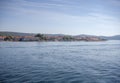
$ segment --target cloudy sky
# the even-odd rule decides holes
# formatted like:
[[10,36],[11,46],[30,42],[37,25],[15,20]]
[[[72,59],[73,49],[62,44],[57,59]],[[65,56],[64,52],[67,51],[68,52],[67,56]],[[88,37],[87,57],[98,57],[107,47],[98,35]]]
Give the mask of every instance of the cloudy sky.
[[0,31],[12,31],[19,32],[46,33],[52,33],[67,34],[76,35],[80,34],[99,35],[105,35],[107,36],[112,35],[116,35],[120,34],[120,0],[0,0]]

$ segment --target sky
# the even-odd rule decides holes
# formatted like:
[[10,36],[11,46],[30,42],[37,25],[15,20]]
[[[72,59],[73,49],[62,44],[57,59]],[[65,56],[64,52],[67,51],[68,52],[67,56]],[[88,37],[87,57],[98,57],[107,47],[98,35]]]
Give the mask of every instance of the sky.
[[9,31],[18,32],[35,33],[39,33],[60,34],[77,35],[81,34],[96,35],[103,35],[107,36],[116,35],[120,34],[120,0],[0,0],[0,31]]

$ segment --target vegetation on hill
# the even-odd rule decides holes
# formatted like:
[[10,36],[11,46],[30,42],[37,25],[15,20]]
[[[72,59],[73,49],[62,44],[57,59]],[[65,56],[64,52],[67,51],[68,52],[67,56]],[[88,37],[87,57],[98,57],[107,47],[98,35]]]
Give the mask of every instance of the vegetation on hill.
[[71,41],[75,39],[71,36],[63,36],[63,41]]
[[6,36],[4,39],[4,41],[13,41],[14,39],[14,37],[12,36]]
[[39,38],[39,40],[46,40],[46,36],[43,34],[37,34],[34,36]]

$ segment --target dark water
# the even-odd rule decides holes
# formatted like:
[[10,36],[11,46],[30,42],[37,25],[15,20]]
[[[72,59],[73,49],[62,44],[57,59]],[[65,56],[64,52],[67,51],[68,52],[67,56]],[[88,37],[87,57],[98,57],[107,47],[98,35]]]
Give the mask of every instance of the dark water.
[[120,41],[107,41],[105,42],[0,42],[0,83],[120,83]]

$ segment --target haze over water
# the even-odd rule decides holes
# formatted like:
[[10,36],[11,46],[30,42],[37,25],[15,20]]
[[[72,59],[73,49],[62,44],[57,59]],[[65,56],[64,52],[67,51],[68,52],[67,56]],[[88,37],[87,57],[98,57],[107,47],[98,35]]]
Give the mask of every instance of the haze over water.
[[0,42],[0,83],[120,83],[120,41],[104,41],[102,42]]

